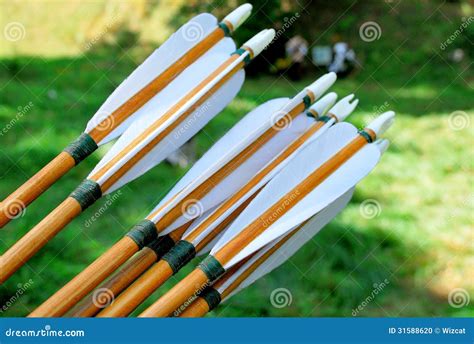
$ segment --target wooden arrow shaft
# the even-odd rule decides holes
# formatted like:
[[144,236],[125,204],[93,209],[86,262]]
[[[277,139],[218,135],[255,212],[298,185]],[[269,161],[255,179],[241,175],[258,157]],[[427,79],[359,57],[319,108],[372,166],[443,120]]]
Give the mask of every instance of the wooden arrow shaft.
[[261,234],[282,216],[295,206],[299,201],[305,197],[315,188],[320,184],[345,162],[367,143],[366,139],[359,134],[355,139],[339,151],[332,157],[324,163],[294,188],[287,193],[265,211],[219,250],[214,255],[217,260],[224,266],[239,252],[243,249]]
[[179,314],[179,317],[186,318],[191,318],[202,317],[208,313],[210,311],[208,303],[201,297],[199,297],[189,305],[184,311]]

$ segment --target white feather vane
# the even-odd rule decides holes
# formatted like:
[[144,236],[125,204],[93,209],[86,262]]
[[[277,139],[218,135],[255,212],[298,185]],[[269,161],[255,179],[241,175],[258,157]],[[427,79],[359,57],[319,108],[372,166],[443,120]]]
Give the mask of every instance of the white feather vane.
[[[308,146],[302,151],[274,178],[265,187],[242,213],[212,250],[211,254],[215,253],[230,240],[237,235],[249,224],[260,217],[263,212],[277,202],[330,158],[358,135],[355,127],[347,123],[340,123],[332,127],[321,137]],[[375,145],[366,145],[361,149],[305,197],[299,201],[280,218],[267,227],[265,231],[242,250],[225,265],[226,269],[281,235],[285,234],[288,230],[301,223],[325,207],[356,184],[361,179],[370,172],[379,160],[380,152]],[[295,193],[295,199],[299,198]]]
[[[303,115],[299,115],[293,121],[291,126],[283,130],[277,132],[275,136],[273,137],[253,154],[250,156],[227,176],[213,187],[212,190],[199,200],[200,207],[204,209],[208,209],[213,206],[220,203],[238,191],[244,185],[262,168],[285,148],[291,142],[305,131],[312,120]],[[164,234],[186,223],[189,220],[184,216],[183,215],[165,230]]]
[[304,245],[310,240],[324,227],[345,208],[352,196],[355,188],[353,187],[311,218],[303,225],[294,226],[287,234],[272,241],[257,252],[230,277],[216,289],[222,293],[238,278],[276,245],[285,240],[287,240],[267,258],[234,290],[222,301],[224,301],[280,266],[292,256]]
[[[205,13],[197,16],[190,20],[173,34],[125,79],[106,100],[87,124],[85,131],[87,134],[102,121],[130,98],[162,73],[173,64],[187,52],[217,28],[217,19],[210,14]],[[121,135],[128,126],[135,120],[145,113],[142,111],[136,111],[108,135],[97,144],[102,145]],[[229,38],[225,38],[226,44],[218,44],[211,49],[214,53],[218,52],[230,54],[236,48],[234,42]]]

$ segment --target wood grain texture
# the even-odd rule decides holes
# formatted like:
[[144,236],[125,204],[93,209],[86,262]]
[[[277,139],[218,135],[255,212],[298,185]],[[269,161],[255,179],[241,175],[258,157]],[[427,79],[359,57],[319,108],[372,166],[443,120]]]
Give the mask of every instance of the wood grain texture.
[[16,271],[23,265],[51,239],[63,228],[77,216],[81,213],[81,206],[74,198],[68,197],[47,216],[19,240],[0,257],[0,283],[4,282]]
[[134,253],[138,251],[138,245],[130,238],[125,236],[110,249],[95,261],[87,268],[79,274],[47,300],[28,316],[30,317],[57,317],[63,315],[121,265]]
[[224,30],[217,28],[200,42],[193,47],[186,53],[143,88],[126,101],[119,107],[102,121],[93,129],[89,133],[96,143],[100,142],[104,138],[114,130],[129,117],[138,110],[159,92],[175,79],[182,71],[192,64],[220,40],[224,37]]
[[191,303],[184,311],[179,314],[179,317],[184,318],[191,318],[202,317],[209,312],[209,307],[207,302],[203,298],[199,297]]
[[[198,100],[189,110],[185,112],[163,130],[122,166],[108,179],[102,183],[101,188],[104,192],[109,189],[112,185],[146,155],[187,117],[201,105],[240,69],[245,65],[241,62],[228,73]],[[139,144],[156,129],[160,127],[188,101],[199,92],[214,78],[237,59],[238,55],[233,55],[200,83],[190,92],[178,101],[162,116],[146,129],[120,152],[93,175],[89,179],[96,181],[101,177],[135,147]]]
[[[321,183],[339,167],[368,142],[359,134],[355,139],[338,152],[313,172],[305,179],[262,213],[263,214],[253,221],[236,236],[215,253],[215,258],[224,266],[239,252],[283,215],[291,209],[302,199]],[[273,216],[274,213],[278,213],[278,216]]]
[[180,306],[186,302],[191,301],[193,297],[197,297],[209,284],[207,277],[202,270],[198,268],[194,270],[169,291],[143,312],[138,317],[166,317],[170,315]]
[[16,216],[45,191],[54,183],[75,166],[75,161],[73,157],[66,152],[62,152],[26,182],[15,191],[7,197],[4,201],[0,203],[0,229]]
[[[195,189],[187,196],[179,202],[162,217],[157,224],[157,228],[161,230],[167,227],[182,215],[182,208],[188,200],[198,200],[205,196],[208,193],[219,183],[262,147],[266,143],[280,131],[276,128],[272,127],[267,130],[253,142],[217,171]],[[287,114],[292,120],[304,110],[304,104],[302,102]],[[149,216],[153,217],[161,211],[161,207]]]
[[123,317],[128,315],[147,298],[160,286],[173,275],[173,271],[167,262],[163,260],[160,260],[149,269],[132,284],[131,286],[121,293],[117,299],[115,299],[113,303],[98,314],[97,317]]
[[[144,248],[127,261],[123,265],[116,274],[111,277],[111,278],[101,285],[99,289],[106,290],[115,298],[132,283],[136,279],[153,264],[157,261],[158,258],[155,251],[145,246]],[[100,304],[94,301],[94,292],[86,297],[70,315],[73,317],[93,317],[103,309]]]

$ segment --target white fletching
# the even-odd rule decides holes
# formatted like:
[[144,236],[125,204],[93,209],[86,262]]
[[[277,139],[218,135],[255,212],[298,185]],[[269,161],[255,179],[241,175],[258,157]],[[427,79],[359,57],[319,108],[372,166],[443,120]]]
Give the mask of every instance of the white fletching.
[[253,8],[251,4],[247,3],[238,7],[226,16],[223,20],[223,22],[228,22],[232,26],[231,30],[234,31],[250,16],[252,9]]
[[384,133],[393,123],[395,118],[395,112],[393,111],[389,111],[382,114],[370,123],[367,127],[367,129],[371,129],[376,135],[376,137],[378,137]]
[[[222,301],[224,301],[280,266],[292,256],[304,245],[310,240],[324,227],[346,207],[354,192],[354,188],[351,189],[338,198],[306,222],[306,224],[297,226],[286,235],[278,238],[265,246],[256,253],[217,289],[221,294],[243,274],[251,267],[255,267],[259,260],[276,245],[286,240],[283,244],[270,255],[239,285]],[[307,265],[311,265],[310,261]]]
[[[139,92],[139,91],[162,73],[193,47],[212,32],[217,26],[217,19],[210,14],[205,13],[197,16],[189,21],[179,29],[157,49],[121,83],[111,95],[107,99],[88,123],[84,132],[88,133],[104,120],[106,126],[115,124],[111,123],[104,119],[116,110],[132,96]],[[123,122],[101,141],[100,140],[99,145],[106,143],[122,134],[125,129],[138,118],[143,115],[143,111],[137,111]],[[235,50],[235,45],[231,38],[225,38],[227,44],[218,46],[220,47],[213,52],[230,53]]]
[[266,29],[254,36],[245,43],[243,44],[242,48],[247,48],[251,50],[253,54],[253,58],[257,56],[271,43],[275,36],[275,30],[273,29]]
[[318,116],[322,116],[326,114],[330,108],[334,105],[337,99],[337,94],[334,92],[330,92],[314,103],[310,108],[310,110],[314,111]]
[[[358,135],[356,128],[348,123],[339,123],[330,128],[327,132],[309,145],[296,156],[276,177],[271,180],[234,222],[210,253],[214,254],[230,240],[237,235],[252,222],[261,217],[262,213],[276,203],[285,195],[293,190],[300,183]],[[293,207],[266,228],[264,232],[231,259],[224,267],[228,268],[259,249],[276,238],[287,233],[292,228],[314,215],[358,183],[359,180],[369,173],[379,160],[380,153],[376,146],[368,144],[363,147],[305,197],[297,202]],[[294,199],[298,199],[296,193]]]
[[352,113],[358,104],[359,100],[357,99],[356,98],[353,102],[352,100],[354,97],[353,93],[343,98],[336,103],[328,112],[330,114],[334,115],[338,120],[340,122],[344,121],[347,117],[348,115]]

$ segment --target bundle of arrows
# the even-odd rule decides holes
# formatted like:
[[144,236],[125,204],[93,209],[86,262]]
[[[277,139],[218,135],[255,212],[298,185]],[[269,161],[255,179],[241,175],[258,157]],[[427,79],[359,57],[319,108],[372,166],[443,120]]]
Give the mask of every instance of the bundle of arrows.
[[[337,93],[326,93],[336,81],[336,74],[330,73],[319,78],[291,98],[277,98],[261,104],[246,115],[206,152],[144,219],[131,228],[127,234],[30,314],[31,317],[69,316],[86,317],[126,317],[152,295],[160,286],[197,256],[205,256],[194,270],[142,313],[140,317],[161,317],[168,316],[191,317],[202,316],[239,291],[282,264],[348,205],[357,183],[373,169],[388,146],[388,140],[379,138],[393,123],[394,112],[383,113],[361,130],[344,121],[357,106],[358,100],[349,95],[337,101]],[[102,196],[113,191],[140,176],[158,164],[200,130],[234,98],[244,81],[244,67],[274,39],[274,29],[264,30],[237,49],[229,35],[250,15],[251,5],[245,4],[233,11],[220,23],[210,14],[198,15],[182,27],[127,78],[112,94],[89,122],[85,132],[33,178],[6,199],[0,207],[0,225],[4,224],[76,164],[93,152],[101,144],[120,137],[85,180],[55,209],[2,256],[0,281],[4,282],[73,219]],[[184,36],[190,24],[198,24],[205,30],[201,38],[191,41]]]

